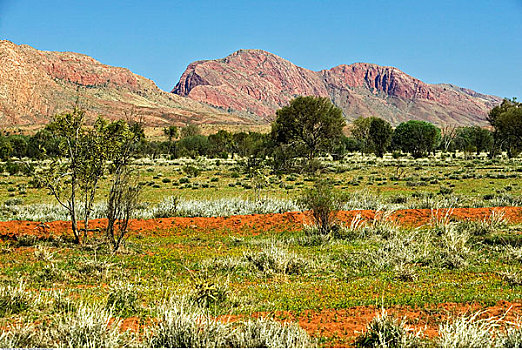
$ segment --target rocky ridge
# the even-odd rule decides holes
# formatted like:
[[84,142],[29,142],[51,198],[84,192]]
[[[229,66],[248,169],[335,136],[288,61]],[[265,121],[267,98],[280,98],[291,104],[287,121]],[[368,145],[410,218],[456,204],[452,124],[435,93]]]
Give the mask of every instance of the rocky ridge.
[[340,65],[327,70],[313,71],[297,66],[289,61],[263,50],[240,50],[222,59],[199,61],[190,64],[172,91],[175,94],[230,110],[242,111],[269,120],[274,119],[274,112],[298,95],[310,95],[330,97],[335,104],[342,109],[346,119],[352,120],[360,116],[379,116],[395,124],[412,119],[426,120],[439,125],[455,124],[460,125],[486,125],[486,115],[491,108],[502,101],[499,97],[481,94],[469,89],[462,88],[447,84],[427,84],[393,67],[386,67],[365,63],[356,63],[348,65]]
[[102,115],[115,119],[120,118],[142,119],[149,126],[173,124],[183,124],[188,122],[209,123],[251,123],[251,117],[246,119],[237,115],[232,115],[208,105],[161,90],[150,80],[135,74],[127,69],[105,65],[86,55],[70,52],[52,52],[38,50],[26,45],[17,45],[4,39],[0,44],[0,122],[6,126],[40,124],[46,123],[53,114],[70,110],[78,100],[80,105],[87,110],[91,118]]

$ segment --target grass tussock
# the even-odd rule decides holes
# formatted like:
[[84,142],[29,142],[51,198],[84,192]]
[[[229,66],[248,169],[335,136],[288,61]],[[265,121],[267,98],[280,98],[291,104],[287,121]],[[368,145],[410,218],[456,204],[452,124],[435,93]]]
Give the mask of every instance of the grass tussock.
[[146,343],[146,347],[159,348],[195,348],[208,347],[221,348],[225,347],[232,348],[256,347],[281,348],[310,347],[315,345],[303,329],[295,324],[283,324],[272,320],[262,319],[233,322],[225,322],[218,320],[185,299],[178,301],[171,301],[161,306],[156,310],[158,321],[154,327],[148,331]]
[[366,348],[401,348],[420,347],[421,343],[421,332],[412,332],[412,330],[407,328],[405,319],[398,319],[388,315],[385,309],[383,308],[380,313],[369,323],[365,331],[356,338],[356,346]]
[[311,262],[302,258],[297,254],[290,251],[274,243],[266,245],[261,251],[249,251],[244,254],[244,259],[254,268],[258,271],[268,275],[273,274],[299,274],[305,271],[306,269],[311,267]]
[[29,309],[33,305],[39,300],[39,295],[26,291],[26,284],[21,280],[17,286],[0,286],[0,317],[4,317],[17,314]]

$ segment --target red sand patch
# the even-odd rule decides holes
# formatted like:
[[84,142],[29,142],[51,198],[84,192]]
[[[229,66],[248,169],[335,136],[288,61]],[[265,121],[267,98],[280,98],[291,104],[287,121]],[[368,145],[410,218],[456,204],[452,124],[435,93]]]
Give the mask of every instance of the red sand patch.
[[[273,316],[278,320],[296,322],[312,336],[334,338],[334,341],[325,345],[329,347],[338,347],[353,346],[356,337],[365,330],[369,322],[382,311],[376,307],[361,306],[345,309],[329,309],[318,311],[305,311],[297,315],[290,312],[283,311],[272,313],[254,313],[253,317],[264,317]],[[437,337],[439,325],[452,317],[471,314],[480,310],[483,311],[482,318],[494,317],[503,317],[504,321],[515,321],[517,316],[522,316],[522,303],[512,303],[501,301],[494,306],[485,308],[478,304],[469,304],[447,303],[420,309],[404,306],[397,306],[385,309],[388,314],[399,318],[406,317],[408,329],[422,330],[425,336],[432,338]],[[221,320],[229,322],[245,317],[241,315],[221,316]]]
[[[308,221],[307,213],[297,212],[289,212],[281,214],[257,214],[226,217],[197,218],[186,218],[182,217],[155,219],[136,219],[131,221],[130,226],[131,232],[172,234],[168,231],[183,229],[192,229],[196,231],[224,230],[239,233],[247,228],[253,234],[269,231],[276,232],[300,229],[303,223]],[[71,232],[70,223],[66,221],[57,221],[45,223],[28,221],[9,221],[0,223],[0,236],[34,235],[43,236]],[[451,217],[456,220],[480,220],[489,216],[493,210],[503,211],[509,223],[522,223],[522,207],[501,207],[499,208],[459,208],[451,209]],[[428,224],[433,212],[429,209],[407,209],[396,211],[388,218],[406,227],[416,227]],[[359,215],[365,220],[372,220],[375,216],[376,212],[372,210],[357,210],[353,211],[339,211],[339,219],[349,224],[354,217]],[[90,229],[104,229],[107,219],[97,219],[90,221]],[[447,210],[443,209],[436,213],[440,216],[445,215]]]

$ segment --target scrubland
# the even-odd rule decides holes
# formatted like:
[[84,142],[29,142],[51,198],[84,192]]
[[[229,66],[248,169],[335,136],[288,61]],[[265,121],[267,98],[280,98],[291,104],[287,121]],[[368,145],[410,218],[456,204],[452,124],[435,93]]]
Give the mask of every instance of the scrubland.
[[[125,243],[116,254],[105,243],[102,229],[104,206],[101,200],[95,205],[92,233],[83,245],[72,243],[65,223],[52,223],[68,217],[44,190],[31,185],[31,176],[3,174],[0,184],[0,233],[2,237],[0,244],[0,346],[5,347],[290,347],[341,346],[396,347],[519,347],[522,343],[522,167],[520,159],[488,159],[484,156],[438,154],[429,158],[377,158],[353,154],[341,161],[322,160],[327,167],[321,174],[342,196],[340,211],[332,213],[332,229],[322,232],[300,199],[301,193],[315,184],[313,175],[301,174],[274,175],[268,169],[249,170],[242,159],[140,159],[135,162],[144,191]],[[100,198],[107,192],[106,182],[100,182]]]

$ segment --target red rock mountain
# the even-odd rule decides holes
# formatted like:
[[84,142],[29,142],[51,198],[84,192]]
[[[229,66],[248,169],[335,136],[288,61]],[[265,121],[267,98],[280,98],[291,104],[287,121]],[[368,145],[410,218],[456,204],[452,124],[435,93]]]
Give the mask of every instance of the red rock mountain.
[[125,118],[132,114],[134,118],[140,117],[149,125],[161,125],[194,121],[201,123],[250,123],[252,119],[229,114],[200,102],[163,91],[156,86],[152,81],[135,74],[127,69],[104,65],[89,56],[70,52],[50,52],[37,50],[27,45],[17,45],[9,41],[0,41],[0,126],[41,124],[47,122],[52,115],[71,109],[78,98],[91,117],[101,114],[111,118]]
[[268,52],[260,50],[240,50],[222,59],[199,61],[190,64],[173,90],[175,94],[222,108],[244,112],[270,120],[274,118],[274,112],[298,95],[313,95],[330,97],[335,104],[342,109],[346,119],[352,120],[360,116],[379,116],[395,124],[411,119],[425,120],[440,125],[450,124],[467,125],[475,124],[486,125],[485,117],[490,109],[502,101],[499,97],[481,94],[471,90],[457,87],[449,84],[428,84],[410,76],[396,68],[364,63],[337,66],[328,70],[314,71],[299,67],[288,61]]

